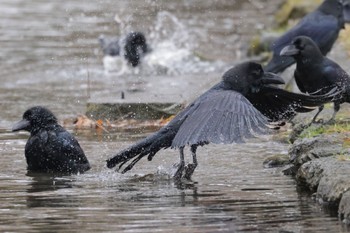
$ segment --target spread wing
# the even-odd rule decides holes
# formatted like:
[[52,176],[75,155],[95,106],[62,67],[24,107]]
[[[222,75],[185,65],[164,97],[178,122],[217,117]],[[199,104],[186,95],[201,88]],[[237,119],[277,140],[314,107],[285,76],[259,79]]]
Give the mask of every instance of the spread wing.
[[218,144],[222,143],[226,144],[236,142],[243,142],[243,139],[253,137],[258,134],[268,133],[268,119],[263,115],[242,95],[240,93],[228,90],[225,91],[221,90],[208,93],[207,97],[199,102],[197,107],[185,120],[179,129],[172,143],[172,147],[178,148],[188,145],[201,145],[209,143],[214,143]]
[[285,90],[276,87],[270,86],[265,86],[261,88],[260,93],[252,94],[247,97],[249,100],[258,110],[272,121],[276,121],[287,120],[293,117],[298,113],[313,111],[317,107],[333,100],[335,96],[339,94],[339,90],[335,88],[332,89],[327,93],[323,95],[309,95],[289,92]]

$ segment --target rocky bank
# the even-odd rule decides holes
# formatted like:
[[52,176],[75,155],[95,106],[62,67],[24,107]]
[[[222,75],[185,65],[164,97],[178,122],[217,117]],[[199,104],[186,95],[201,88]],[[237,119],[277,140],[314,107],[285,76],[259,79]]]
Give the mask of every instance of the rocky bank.
[[[293,120],[293,128],[289,138],[291,144],[288,152],[289,158],[289,162],[284,171],[285,174],[294,176],[298,184],[305,187],[313,193],[313,197],[321,204],[330,208],[338,211],[339,218],[346,224],[350,224],[350,109],[349,104],[343,104],[341,110],[337,116],[336,123],[331,125],[314,124],[310,127],[305,127],[315,113],[308,114],[304,114]],[[341,35],[329,56],[340,64],[343,68],[349,72],[350,65],[349,52],[350,48],[349,43],[350,34],[349,25],[347,25],[346,29],[342,31]],[[300,4],[305,4],[306,1],[286,1],[286,3],[277,14],[277,21],[281,23],[279,26],[283,28],[289,21],[284,17],[293,17],[292,22],[296,16],[301,16],[306,13],[304,10],[313,9]],[[325,112],[321,117],[326,120],[330,118],[333,107],[329,105]],[[293,68],[292,71],[288,70],[281,75],[288,80],[288,76],[292,76]],[[296,90],[295,86],[290,88]],[[311,1],[307,1],[309,6]],[[303,11],[298,11],[298,9],[303,9]],[[269,161],[269,163],[274,164],[274,162]],[[316,5],[319,1],[314,2]]]

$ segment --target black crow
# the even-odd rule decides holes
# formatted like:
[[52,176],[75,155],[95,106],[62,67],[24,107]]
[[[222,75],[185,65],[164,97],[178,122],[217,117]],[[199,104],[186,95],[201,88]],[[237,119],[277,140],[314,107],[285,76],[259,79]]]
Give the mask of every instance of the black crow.
[[273,57],[264,69],[269,72],[278,73],[283,71],[291,65],[295,63],[294,59],[287,57],[281,57],[280,52],[282,48],[289,44],[296,36],[307,36],[313,39],[320,49],[323,55],[326,55],[331,49],[338,36],[340,30],[344,27],[343,6],[341,0],[326,0],[315,10],[307,15],[296,25],[280,37],[272,44],[271,49],[273,52]]
[[100,44],[103,51],[104,55],[115,56],[119,56],[123,55],[128,62],[134,67],[135,67],[140,63],[140,59],[150,50],[146,42],[146,39],[143,33],[139,32],[130,32],[125,38],[121,39],[116,38],[108,39],[104,38],[104,36],[100,36],[99,39]]
[[[123,171],[123,173],[129,170],[143,157],[148,155],[148,160],[152,160],[153,156],[161,149],[170,148],[178,148],[180,151],[180,163],[174,178],[178,179],[182,177],[189,179],[197,165],[196,152],[197,147],[210,143],[214,143],[219,144],[224,143],[243,142],[244,138],[249,138],[255,135],[270,132],[269,127],[270,121],[275,121],[287,118],[298,112],[311,111],[313,107],[318,106],[333,99],[331,94],[316,97],[299,94],[291,93],[278,88],[270,86],[269,84],[284,84],[283,80],[279,77],[271,73],[265,73],[261,65],[253,62],[246,62],[229,69],[223,76],[223,80],[214,86],[199,97],[182,111],[165,126],[155,133],[138,142],[107,160],[107,167],[111,168],[121,163],[119,168],[134,157],[136,157]],[[184,155],[184,146],[190,146],[193,158],[193,164],[188,164],[185,168]],[[264,103],[261,101],[269,101]]]
[[[336,63],[323,55],[319,48],[311,38],[303,36],[299,36],[294,39],[291,44],[283,48],[281,52],[281,56],[289,56],[295,59],[297,64],[294,74],[297,85],[301,92],[318,95],[326,92],[335,87],[340,91],[341,91],[340,98],[335,98],[333,102],[334,104],[334,112],[332,117],[329,122],[334,122],[336,113],[340,110],[340,104],[344,102],[350,102],[350,76]],[[322,104],[314,117],[312,122],[315,122],[317,116],[322,111],[324,106]]]
[[66,173],[64,174],[81,173],[90,169],[90,165],[84,153],[77,140],[68,132],[64,128],[58,124],[57,119],[51,111],[43,107],[38,106],[28,109],[23,115],[23,119],[13,126],[12,131],[24,130],[30,132],[30,136],[25,147],[25,155],[29,171],[53,173]]

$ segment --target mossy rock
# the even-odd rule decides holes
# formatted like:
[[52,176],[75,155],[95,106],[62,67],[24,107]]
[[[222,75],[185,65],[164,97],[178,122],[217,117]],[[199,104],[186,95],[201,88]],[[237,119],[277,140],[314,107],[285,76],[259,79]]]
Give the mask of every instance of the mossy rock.
[[183,110],[183,105],[179,103],[148,103],[122,102],[117,103],[88,103],[86,115],[92,119],[98,120],[99,119],[117,120],[120,119],[130,119],[147,120],[156,119],[167,118],[178,113],[182,108]]
[[341,122],[339,121],[335,124],[314,124],[309,127],[302,132],[299,137],[302,138],[310,138],[323,134],[330,134],[337,133],[348,134],[350,131],[350,122]]

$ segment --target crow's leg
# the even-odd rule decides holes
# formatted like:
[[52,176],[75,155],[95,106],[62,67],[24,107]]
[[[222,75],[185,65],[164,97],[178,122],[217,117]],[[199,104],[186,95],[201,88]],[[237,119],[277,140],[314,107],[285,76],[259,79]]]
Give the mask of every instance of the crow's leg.
[[173,177],[176,180],[180,180],[182,176],[182,174],[184,170],[185,165],[184,156],[184,147],[180,147],[180,160],[179,164],[174,165],[177,167],[177,171],[175,173]]
[[324,105],[320,105],[322,106],[319,106],[318,112],[316,114],[313,118],[310,124],[311,126],[311,124],[316,122],[316,119],[320,113],[324,108]]
[[197,145],[193,145],[191,146],[191,150],[193,161],[193,163],[191,164],[187,164],[185,167],[185,171],[183,177],[186,179],[190,180],[192,175],[194,172],[194,171],[198,164],[196,156]]
[[340,103],[338,102],[334,102],[334,111],[331,118],[329,118],[331,119],[327,121],[326,124],[331,124],[335,123],[335,118],[337,113],[340,109]]

